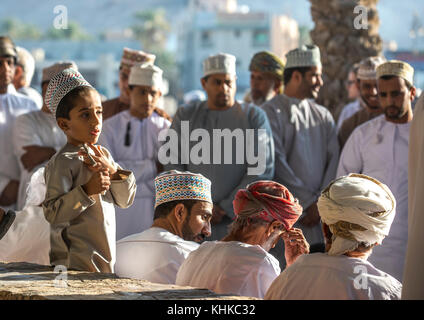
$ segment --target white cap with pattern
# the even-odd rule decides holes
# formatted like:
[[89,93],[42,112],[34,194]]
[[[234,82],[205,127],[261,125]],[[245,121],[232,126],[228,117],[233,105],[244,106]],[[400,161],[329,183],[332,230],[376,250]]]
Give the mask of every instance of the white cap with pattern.
[[236,75],[236,57],[233,55],[224,53],[220,53],[214,56],[210,56],[204,60],[203,65],[203,77],[213,74],[218,74],[220,73],[225,74]]
[[53,115],[56,116],[57,107],[62,99],[67,94],[74,89],[78,87],[84,86],[93,88],[83,77],[79,72],[73,69],[68,68],[60,72],[53,76],[49,83],[45,96],[45,103]]

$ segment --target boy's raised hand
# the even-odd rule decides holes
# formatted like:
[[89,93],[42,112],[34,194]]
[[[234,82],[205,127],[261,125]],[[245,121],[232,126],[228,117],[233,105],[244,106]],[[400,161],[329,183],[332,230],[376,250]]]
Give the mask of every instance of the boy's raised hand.
[[91,171],[97,171],[100,169],[107,169],[109,175],[112,180],[119,179],[119,175],[117,173],[117,168],[107,157],[99,145],[87,144],[89,148],[93,149],[94,155],[90,154],[91,158],[93,158],[96,164],[92,164],[86,152],[81,151],[79,152],[84,158],[84,162]]
[[100,194],[108,190],[110,187],[111,181],[110,183],[110,178],[108,170],[105,168],[97,168],[99,169],[95,172],[94,172],[90,179],[86,184],[82,185],[82,187],[88,196],[91,196],[96,194]]

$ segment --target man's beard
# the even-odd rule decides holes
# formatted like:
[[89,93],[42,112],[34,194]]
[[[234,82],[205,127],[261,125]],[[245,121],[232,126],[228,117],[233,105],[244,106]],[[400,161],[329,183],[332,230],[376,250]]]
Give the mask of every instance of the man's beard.
[[230,104],[230,95],[228,94],[218,94],[215,98],[214,102],[215,106],[219,108],[223,108],[230,107],[229,102]]
[[382,112],[381,108],[379,104],[376,106],[372,106],[368,103],[367,98],[366,100],[362,94],[360,94],[360,100],[361,104],[371,112],[375,113],[376,112]]
[[[386,107],[384,110],[385,115],[387,119],[396,120],[398,120],[402,118],[405,114],[405,110],[403,106],[399,108],[399,107],[392,105],[393,106]],[[390,115],[389,110],[396,110],[397,112],[393,114],[391,114]]]
[[183,239],[187,241],[203,242],[206,237],[203,233],[195,234],[193,232],[189,225],[189,215],[184,222],[182,227],[182,231]]
[[[274,97],[273,90],[269,90],[265,96],[261,94],[262,93],[258,90],[253,89],[251,93],[253,103],[258,106],[262,105],[262,104],[271,99]],[[257,97],[255,100],[254,96],[258,96]]]

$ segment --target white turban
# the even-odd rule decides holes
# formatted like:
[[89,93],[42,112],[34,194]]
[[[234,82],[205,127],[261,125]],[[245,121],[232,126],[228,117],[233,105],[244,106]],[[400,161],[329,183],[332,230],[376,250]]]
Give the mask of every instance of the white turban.
[[329,186],[323,191],[318,201],[318,208],[322,222],[328,225],[333,235],[331,248],[328,253],[330,255],[340,255],[356,249],[361,242],[368,244],[380,243],[388,234],[395,215],[395,210],[396,202],[394,196],[387,186],[375,179],[361,174],[348,174],[350,175],[338,178],[331,182]]

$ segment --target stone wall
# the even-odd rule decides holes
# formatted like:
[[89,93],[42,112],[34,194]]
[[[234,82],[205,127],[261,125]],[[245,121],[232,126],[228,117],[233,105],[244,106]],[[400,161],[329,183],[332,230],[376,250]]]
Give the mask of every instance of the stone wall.
[[52,267],[26,263],[0,263],[0,300],[113,300],[237,300],[254,300],[256,298],[217,294],[205,289],[201,289],[172,285],[157,284],[142,280],[120,278],[113,274],[107,274],[73,271],[67,271],[67,280],[61,281],[56,280],[63,274],[54,271]]
[[[347,103],[347,92],[345,88],[345,82],[347,78],[350,67],[355,63],[366,57],[381,54],[382,48],[382,41],[378,34],[379,24],[379,19],[376,7],[378,0],[309,0],[311,3],[311,10],[312,18],[315,23],[315,27],[311,32],[312,41],[320,47],[323,66],[323,77],[324,85],[321,89],[318,102],[326,107],[334,114],[338,113],[338,109]],[[368,29],[356,29],[354,26],[354,21],[361,23],[365,21],[360,18],[362,11],[358,13],[354,13],[355,6],[363,6],[367,8]]]

